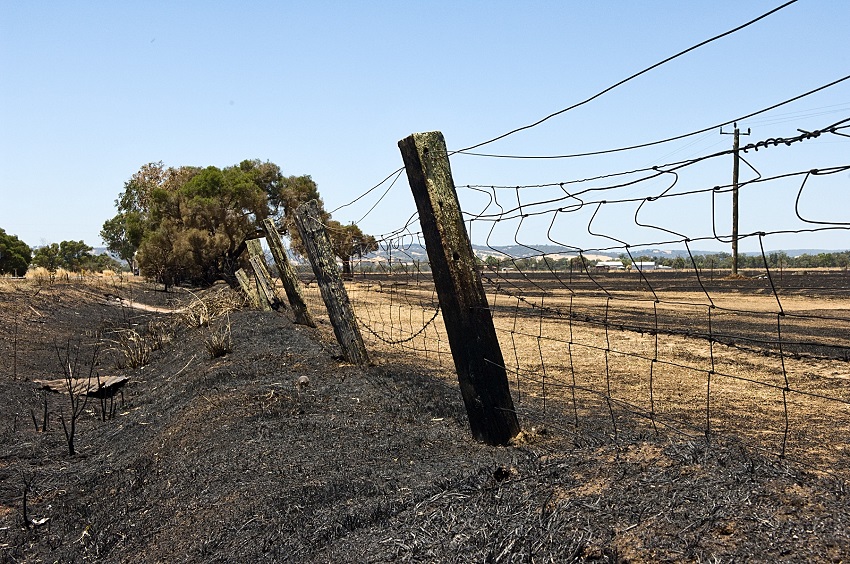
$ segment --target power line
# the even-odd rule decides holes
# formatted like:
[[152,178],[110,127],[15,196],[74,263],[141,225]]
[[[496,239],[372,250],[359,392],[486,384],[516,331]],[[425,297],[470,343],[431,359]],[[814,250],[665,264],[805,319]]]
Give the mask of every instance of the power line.
[[[526,185],[469,184],[457,186],[460,188],[502,190],[521,190],[559,187],[563,190],[565,186],[624,176],[628,176],[640,173],[654,173],[647,176],[613,185],[583,189],[575,192],[567,193],[567,198],[573,197],[592,192],[608,190],[625,187],[658,177],[662,174],[677,171],[706,160],[733,154],[733,150],[724,150],[675,162],[612,173],[581,179]],[[781,145],[789,146],[796,143],[812,139],[817,139],[827,133],[835,135],[848,136],[840,131],[850,128],[850,118],[844,118],[829,125],[812,131],[805,131],[798,129],[801,133],[797,136],[769,138],[740,147],[740,151],[746,153],[751,150],[774,147]],[[557,199],[538,203],[548,203],[565,199],[562,197]]]
[[378,183],[362,194],[353,200],[349,202],[339,206],[328,213],[332,214],[343,208],[350,206],[357,202],[378,188],[389,180],[390,178],[404,170],[404,166],[400,168],[395,170],[389,174],[382,180]]
[[452,152],[451,154],[462,154],[472,156],[495,158],[520,159],[562,159],[601,155],[638,149],[662,144],[701,134],[738,122],[745,120],[791,103],[809,96],[848,80],[850,80],[850,74],[841,78],[778,103],[754,112],[694,131],[663,139],[619,148],[562,155],[510,155],[477,153],[469,152],[465,149]]
[[[456,152],[469,151],[505,138],[518,132],[533,128],[552,118],[584,105],[598,98],[620,86],[667,63],[701,47],[737,32],[797,2],[797,0],[791,0],[737,27],[696,44],[646,68],[612,85],[584,100],[561,110],[550,114],[535,122],[512,130],[493,138],[462,149]],[[720,127],[716,126],[708,129]]]

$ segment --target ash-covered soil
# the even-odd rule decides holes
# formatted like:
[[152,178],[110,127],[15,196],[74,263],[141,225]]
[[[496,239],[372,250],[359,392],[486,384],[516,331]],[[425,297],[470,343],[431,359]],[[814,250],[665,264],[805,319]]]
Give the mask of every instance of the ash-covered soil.
[[[193,327],[184,315],[123,308],[116,298],[172,309],[225,290],[159,292],[142,283],[124,283],[4,284],[0,291],[0,562],[472,562],[845,561],[850,553],[850,518],[843,476],[814,473],[747,450],[730,439],[710,444],[666,435],[609,437],[608,413],[583,421],[581,437],[556,428],[527,430],[512,447],[489,447],[471,440],[458,388],[427,368],[382,357],[365,369],[340,362],[326,324],[317,331],[294,325],[286,311],[265,313],[241,308],[215,318],[207,326]],[[100,342],[95,374],[131,376],[112,418],[102,419],[103,403],[92,397],[77,420],[76,454],[70,456],[59,415],[67,421],[71,407],[68,396],[43,392],[32,380],[62,378],[62,358],[77,360],[76,374],[88,374],[92,351]],[[121,335],[131,329],[140,335],[158,335],[162,345],[142,368],[129,368]],[[230,326],[232,353],[212,359],[204,344]],[[42,431],[45,396],[48,403],[47,429]]]

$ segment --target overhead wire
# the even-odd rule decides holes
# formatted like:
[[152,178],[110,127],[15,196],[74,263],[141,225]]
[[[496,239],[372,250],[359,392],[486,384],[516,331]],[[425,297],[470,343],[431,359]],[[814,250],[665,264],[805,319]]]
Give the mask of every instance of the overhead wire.
[[797,0],[791,0],[741,25],[696,44],[643,69],[581,101],[558,111],[552,113],[530,124],[519,127],[485,141],[466,147],[455,152],[466,152],[493,143],[519,132],[533,128],[555,117],[587,104],[609,92],[663,65],[699,48],[744,29],[797,2]]
[[450,154],[461,154],[471,156],[494,158],[513,159],[544,160],[564,159],[593,156],[629,151],[659,145],[705,133],[737,122],[741,122],[755,116],[762,114],[812,95],[839,84],[850,79],[850,74],[813,89],[757,111],[687,133],[652,141],[617,148],[558,155],[518,155],[474,153],[466,149],[454,151]]

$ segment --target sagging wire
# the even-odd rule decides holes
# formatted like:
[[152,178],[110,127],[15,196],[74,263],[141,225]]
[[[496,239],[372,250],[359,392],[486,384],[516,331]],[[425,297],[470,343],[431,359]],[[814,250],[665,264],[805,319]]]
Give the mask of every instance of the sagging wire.
[[[593,192],[606,191],[633,186],[656,178],[667,172],[681,170],[707,160],[734,154],[734,149],[727,149],[698,157],[670,163],[604,175],[586,179],[554,182],[531,185],[512,185],[508,186],[486,185],[493,189],[522,189],[549,188],[563,185],[581,183],[644,172],[653,172],[654,174],[634,180],[610,185],[588,188],[572,193],[572,195],[581,195]],[[826,133],[842,135],[838,130],[850,128],[850,125],[840,125],[849,122],[850,118],[845,118],[828,126],[792,137],[770,138],[739,148],[739,152],[746,152],[751,149],[774,147],[781,145],[787,146],[810,139],[815,139]],[[530,205],[536,206],[554,203],[564,199],[560,198],[540,201]],[[757,181],[761,176],[760,172],[751,164],[739,154],[740,158],[757,174]],[[483,185],[475,185],[467,184],[467,188],[483,187]],[[516,208],[509,210],[514,213]]]
[[[698,135],[738,122],[742,122],[753,117],[794,102],[832,87],[850,79],[850,74],[836,80],[791,98],[770,106],[730,120],[697,130],[662,139],[618,148],[560,155],[517,155],[474,153],[464,150],[452,151],[450,155],[458,154],[481,157],[526,160],[551,160],[576,158],[603,155],[628,151],[660,145]],[[838,135],[847,136],[846,134],[838,133]]]
[[821,170],[813,169],[807,172],[799,189],[795,201],[795,206],[794,208],[797,218],[806,223],[812,224],[838,226],[845,226],[850,225],[848,222],[832,222],[812,220],[804,218],[801,214],[799,209],[800,205],[800,200],[807,182],[811,176],[822,175],[829,175],[848,170],[849,167],[833,167],[835,168]]
[[402,167],[396,170],[389,174],[382,180],[378,183],[363,193],[353,200],[345,204],[341,205],[334,209],[328,212],[332,214],[339,210],[352,205],[360,200],[365,197],[372,192],[377,189],[395,175],[399,174],[406,169]]
[[398,179],[401,175],[405,168],[402,168],[397,171],[397,173],[388,187],[384,192],[373,205],[356,223],[360,223],[375,209],[386,196],[394,186]]
[[[663,65],[699,48],[744,29],[795,3],[798,0],[791,0],[741,25],[703,41],[662,60],[608,87],[584,100],[548,115],[530,124],[519,127],[490,139],[454,152],[450,154],[466,152],[490,144],[519,132],[533,128],[547,121],[552,118],[560,115],[587,104],[622,85],[627,83]],[[720,126],[716,126],[708,129],[713,129]]]

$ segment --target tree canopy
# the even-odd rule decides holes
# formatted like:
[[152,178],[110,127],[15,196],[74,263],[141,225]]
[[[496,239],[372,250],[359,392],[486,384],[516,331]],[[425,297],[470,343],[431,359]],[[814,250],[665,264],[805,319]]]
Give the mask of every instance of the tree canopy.
[[275,163],[244,159],[240,164],[221,169],[217,167],[165,167],[162,162],[145,164],[125,183],[123,191],[116,200],[117,215],[104,223],[101,236],[109,248],[130,264],[135,258],[142,274],[156,278],[167,285],[185,281],[198,284],[207,284],[221,278],[232,282],[239,267],[246,240],[260,235],[260,222],[267,217],[275,218],[283,234],[289,237],[296,251],[304,252],[293,218],[298,205],[313,199],[318,200],[322,221],[328,226],[335,250],[345,266],[353,256],[377,248],[373,238],[363,234],[357,226],[342,226],[325,211],[316,184],[309,175],[284,177]]
[[358,257],[378,249],[378,244],[373,236],[364,234],[356,224],[343,225],[335,220],[328,220],[326,224],[334,253],[343,263],[343,276],[348,277],[352,276],[351,262],[354,257]]
[[17,236],[6,233],[4,229],[0,228],[0,274],[12,274],[23,275],[27,270],[32,258],[32,253],[30,247],[20,240]]

